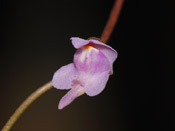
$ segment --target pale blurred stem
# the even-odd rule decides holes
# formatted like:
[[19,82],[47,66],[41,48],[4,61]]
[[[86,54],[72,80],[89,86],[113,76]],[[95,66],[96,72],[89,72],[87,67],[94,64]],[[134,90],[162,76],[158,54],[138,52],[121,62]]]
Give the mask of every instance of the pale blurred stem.
[[7,122],[4,126],[2,130],[3,131],[9,131],[14,124],[17,120],[28,107],[31,103],[32,103],[39,97],[52,88],[52,83],[51,81],[47,83],[39,88],[28,97],[27,96],[26,100],[24,100],[22,104],[18,107],[14,113]]
[[115,2],[110,14],[109,18],[103,32],[101,36],[101,39],[100,40],[105,43],[107,43],[108,40],[116,24],[118,20],[119,15],[123,4],[124,0],[115,0]]
[[[39,97],[45,93],[52,88],[52,83],[51,81],[47,83],[46,84],[39,88],[34,92],[25,100],[24,101],[17,109],[7,122],[4,126],[2,130],[3,131],[9,131],[17,120],[22,114],[29,106],[31,104]],[[116,0],[115,2],[112,10],[108,21],[105,28],[104,29],[104,30],[101,37],[101,42],[102,40],[105,44],[107,42],[111,34],[116,23],[118,19],[119,13],[120,15],[120,11],[122,7],[122,5],[124,0]]]

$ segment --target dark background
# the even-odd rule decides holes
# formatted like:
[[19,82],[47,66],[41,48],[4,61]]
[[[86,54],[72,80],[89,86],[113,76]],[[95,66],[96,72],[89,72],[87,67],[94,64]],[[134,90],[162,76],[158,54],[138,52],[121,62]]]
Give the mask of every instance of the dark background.
[[[111,76],[105,89],[100,95],[94,97],[90,97],[86,95],[80,97],[73,103],[63,110],[59,111],[57,107],[59,100],[67,91],[52,89],[42,96],[29,107],[16,123],[11,131],[112,131],[133,131],[137,130],[142,131],[159,130],[170,131],[175,129],[175,116],[173,82],[174,78],[172,77],[174,64],[173,52],[174,36],[174,1],[152,1],[126,0],[123,7],[119,20],[108,43],[111,46],[118,51],[119,56],[114,65],[114,74]],[[100,37],[107,20],[114,1],[106,0],[71,0],[59,1],[61,0],[40,1],[24,0],[15,1],[2,0],[1,4],[1,51],[0,60],[1,58],[0,101],[0,129],[2,127],[20,104],[26,97],[40,86],[51,80],[54,72],[59,68],[64,65],[72,62],[75,50],[71,44],[70,37],[75,36],[86,39],[89,37]]]

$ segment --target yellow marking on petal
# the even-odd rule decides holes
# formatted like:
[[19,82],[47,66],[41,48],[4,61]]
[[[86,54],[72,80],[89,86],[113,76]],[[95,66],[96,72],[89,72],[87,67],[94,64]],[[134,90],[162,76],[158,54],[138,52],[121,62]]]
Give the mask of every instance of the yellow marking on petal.
[[89,50],[90,49],[95,47],[88,45],[84,45],[86,46],[82,46],[85,48]]

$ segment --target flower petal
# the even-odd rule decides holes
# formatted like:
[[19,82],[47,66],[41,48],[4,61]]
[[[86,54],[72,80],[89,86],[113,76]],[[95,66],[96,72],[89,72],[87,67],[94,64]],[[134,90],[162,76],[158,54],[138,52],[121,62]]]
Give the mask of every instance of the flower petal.
[[84,94],[84,88],[82,86],[78,85],[75,86],[77,87],[73,87],[65,96],[63,96],[59,103],[58,108],[59,109],[61,110],[62,109],[66,106],[73,102],[75,99],[83,94]]
[[76,68],[79,72],[82,71],[88,73],[86,72],[90,73],[94,73],[108,71],[109,73],[111,69],[109,60],[107,58],[103,53],[95,48],[92,47],[88,49],[89,48],[87,48],[81,47],[83,48],[78,49],[74,56],[74,63]]
[[73,82],[74,78],[75,80],[76,74],[76,70],[73,63],[72,63],[70,64],[69,64],[65,66],[62,67],[56,71],[53,77],[52,82],[53,86],[57,89],[68,89],[72,88]]
[[88,44],[88,40],[85,40],[78,37],[74,37],[70,38],[72,41],[73,46],[77,49],[87,44]]
[[80,48],[85,45],[90,44],[95,45],[95,49],[96,48],[102,52],[107,58],[109,60],[111,67],[111,72],[110,70],[111,75],[113,73],[113,69],[112,66],[113,68],[113,63],[116,59],[118,55],[117,51],[116,51],[111,47],[106,44],[103,43],[97,40],[92,39],[86,40],[76,37],[73,37],[71,38],[73,46],[76,48]]
[[102,52],[108,59],[110,63],[111,67],[111,74],[113,73],[113,69],[112,66],[113,68],[113,63],[116,59],[118,55],[117,51],[116,51],[111,47],[106,44],[103,43],[97,40],[94,40],[90,39],[89,41],[91,44],[91,42],[96,45],[96,48]]
[[101,72],[103,73],[98,73],[94,75],[89,76],[85,85],[84,86],[85,93],[90,96],[94,96],[97,95],[103,91],[105,87],[109,77],[109,73],[107,72]]

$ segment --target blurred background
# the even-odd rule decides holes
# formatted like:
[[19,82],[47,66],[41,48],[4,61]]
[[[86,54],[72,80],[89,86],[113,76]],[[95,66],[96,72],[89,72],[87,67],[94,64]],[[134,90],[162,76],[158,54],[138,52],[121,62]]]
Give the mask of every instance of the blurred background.
[[[59,100],[67,91],[52,89],[35,101],[18,120],[11,131],[109,131],[133,131],[137,130],[141,131],[160,130],[170,131],[175,129],[175,113],[173,85],[173,80],[171,76],[174,65],[172,56],[174,39],[174,2],[151,1],[125,0],[123,8],[117,24],[110,39],[107,44],[117,50],[119,55],[117,60],[114,64],[114,73],[110,78],[104,91],[99,95],[94,97],[90,97],[86,95],[80,97],[70,105],[60,112],[57,108]],[[27,1],[22,0],[14,1],[3,0],[1,3],[1,41],[0,56],[1,60],[0,99],[0,129],[4,125],[24,99],[41,86],[52,79],[53,73],[62,66],[72,62],[75,51],[70,41],[70,37],[75,36],[86,39],[89,37],[100,37],[107,20],[114,1],[112,0],[73,0],[51,0],[35,1],[31,0]]]

